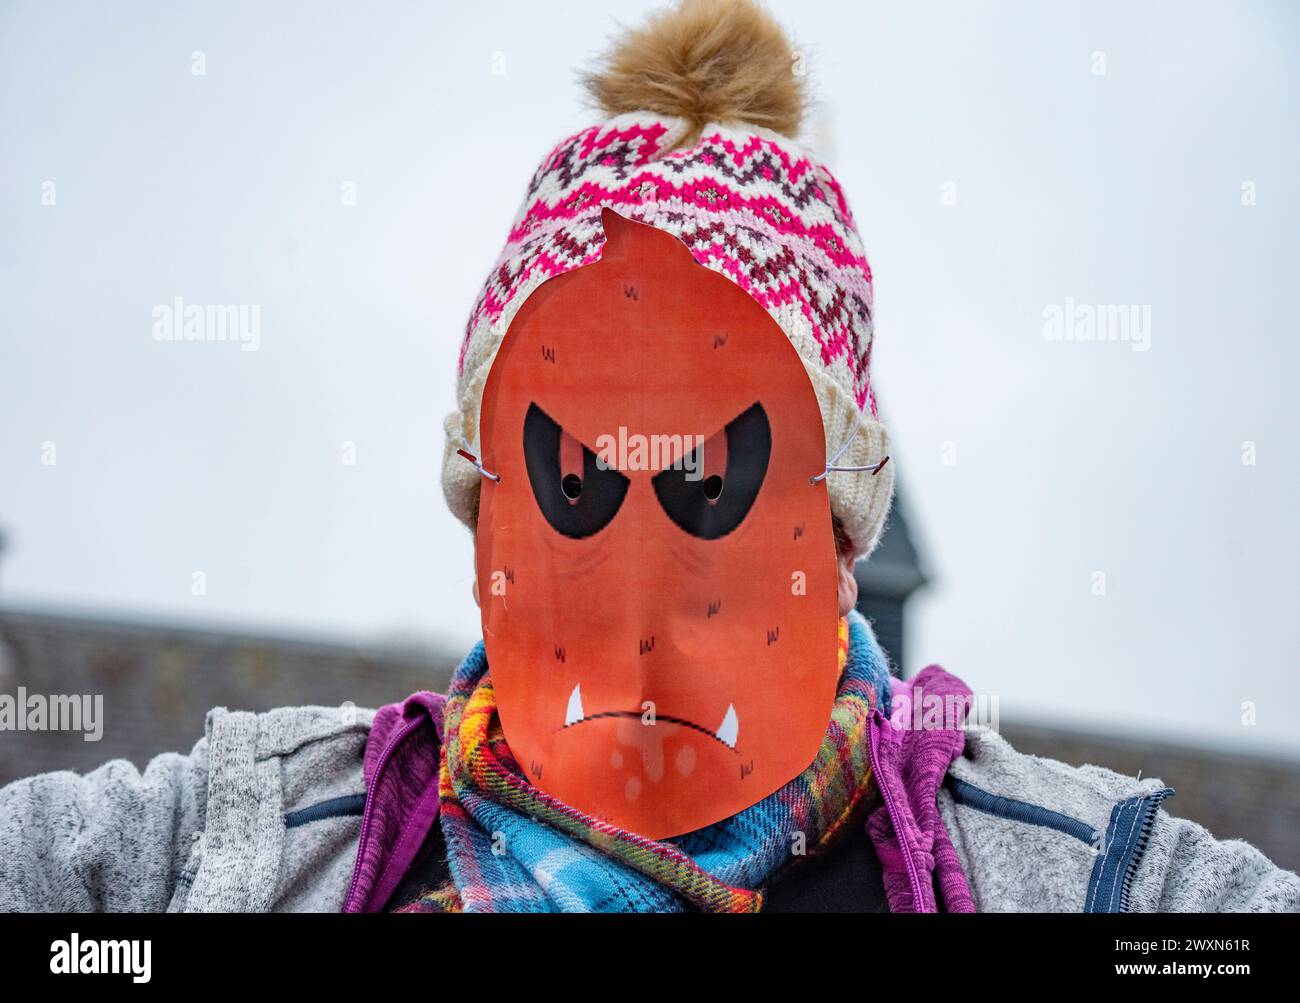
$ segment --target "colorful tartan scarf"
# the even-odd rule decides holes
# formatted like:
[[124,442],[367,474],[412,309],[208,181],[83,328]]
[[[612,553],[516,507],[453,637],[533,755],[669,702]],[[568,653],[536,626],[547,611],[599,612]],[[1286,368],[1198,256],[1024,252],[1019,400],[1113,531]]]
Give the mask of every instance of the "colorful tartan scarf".
[[663,841],[651,841],[576,811],[533,786],[515,761],[497,727],[495,698],[481,642],[453,675],[446,703],[440,777],[440,818],[453,882],[427,891],[401,911],[529,912],[581,911],[670,912],[692,909],[723,912],[755,912],[762,906],[761,888],[782,865],[798,860],[794,846],[810,855],[833,842],[845,829],[872,788],[867,748],[870,713],[879,698],[882,712],[889,715],[888,663],[865,619],[855,613],[839,629],[840,684],[825,740],[814,762],[804,773],[754,806],[704,829]]

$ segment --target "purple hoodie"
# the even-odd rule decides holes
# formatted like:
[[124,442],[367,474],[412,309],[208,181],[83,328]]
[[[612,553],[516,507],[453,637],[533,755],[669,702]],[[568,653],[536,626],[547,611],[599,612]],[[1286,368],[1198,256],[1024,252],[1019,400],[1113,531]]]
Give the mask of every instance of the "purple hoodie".
[[437,817],[439,809],[439,755],[443,734],[444,696],[424,691],[411,695],[402,703],[383,706],[375,715],[367,739],[363,765],[366,799],[353,875],[343,912],[380,912],[409,869]]
[[[963,682],[936,665],[930,665],[908,682],[891,677],[891,719],[874,710],[870,737],[873,772],[884,803],[868,817],[867,830],[882,866],[885,889],[891,912],[975,912],[975,903],[951,839],[939,814],[936,798],[950,765],[964,750],[964,724],[970,708],[971,691]],[[939,708],[938,720],[931,720],[935,708]]]
[[[959,679],[932,665],[907,682],[891,678],[892,718],[873,710],[869,736],[872,770],[884,803],[869,816],[866,825],[882,867],[885,888],[891,912],[974,912],[974,902],[953,845],[937,809],[936,797],[951,762],[962,754],[971,692]],[[438,752],[442,738],[444,696],[422,691],[377,711],[367,740],[364,765],[367,794],[354,873],[344,907],[344,912],[373,912],[382,910],[410,867],[438,815]],[[936,706],[950,709],[935,722],[931,712]]]

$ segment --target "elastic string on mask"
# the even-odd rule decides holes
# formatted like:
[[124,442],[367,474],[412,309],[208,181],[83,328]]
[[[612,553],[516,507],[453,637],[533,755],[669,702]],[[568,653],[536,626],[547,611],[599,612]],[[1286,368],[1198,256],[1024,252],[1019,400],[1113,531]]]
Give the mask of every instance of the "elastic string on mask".
[[815,484],[823,480],[832,472],[861,472],[870,471],[874,477],[888,462],[890,458],[888,454],[876,464],[860,466],[835,466],[836,462],[850,446],[854,437],[851,437],[836,451],[820,474],[810,477],[810,483]]
[[462,448],[457,449],[458,454],[473,463],[482,476],[499,483],[501,479],[500,475],[487,470],[483,465],[481,461],[474,453],[470,451],[470,445],[466,439],[462,438]]

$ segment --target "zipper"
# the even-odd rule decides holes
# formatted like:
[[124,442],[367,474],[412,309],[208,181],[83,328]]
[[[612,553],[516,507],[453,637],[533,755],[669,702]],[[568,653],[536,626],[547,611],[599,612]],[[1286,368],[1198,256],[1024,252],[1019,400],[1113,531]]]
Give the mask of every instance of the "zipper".
[[[919,912],[922,907],[921,885],[914,860],[900,824],[899,817],[893,798],[886,784],[881,781],[881,775],[878,765],[878,751],[879,731],[873,719],[868,747],[871,769],[877,780],[877,786],[881,793],[898,841],[908,875],[914,899],[914,910]],[[878,709],[873,711],[873,718],[884,718]]]
[[1142,815],[1137,834],[1136,845],[1121,877],[1118,911],[1126,914],[1129,910],[1131,887],[1138,867],[1145,854],[1160,803],[1175,792],[1167,787],[1153,792],[1145,798],[1142,807]]
[[404,724],[400,730],[391,738],[382,751],[367,789],[366,800],[359,839],[356,863],[345,901],[343,912],[350,912],[360,876],[360,864],[365,850],[372,821],[374,795],[383,772],[397,745],[422,723],[419,716]]

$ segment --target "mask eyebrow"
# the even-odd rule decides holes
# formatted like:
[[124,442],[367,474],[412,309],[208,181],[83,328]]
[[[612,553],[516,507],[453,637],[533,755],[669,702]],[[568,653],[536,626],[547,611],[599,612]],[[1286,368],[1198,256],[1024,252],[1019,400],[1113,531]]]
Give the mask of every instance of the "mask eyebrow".
[[560,420],[535,400],[530,400],[529,404],[540,412],[560,429],[562,434],[566,435],[593,453],[599,454],[599,450],[591,443],[572,431],[566,423]]
[[[704,433],[678,431],[674,432],[634,433],[629,431],[625,425],[619,425],[609,430],[600,432],[591,440],[570,430],[568,426],[535,400],[529,400],[530,406],[535,408],[567,435],[599,458],[606,457],[612,453],[614,459],[634,441],[643,441],[650,455],[660,460],[651,467],[656,472],[668,469],[682,469],[689,456],[715,437],[726,434],[736,421],[761,404],[757,400],[741,409],[728,420]],[[617,462],[610,465],[618,468]],[[663,456],[667,449],[667,459]]]
[[743,408],[720,426],[712,431],[700,437],[698,445],[687,449],[683,448],[681,455],[675,456],[672,463],[665,465],[671,467],[683,463],[688,454],[700,448],[720,435],[725,436],[738,419],[749,413],[753,408],[761,404],[756,400],[749,405]]

